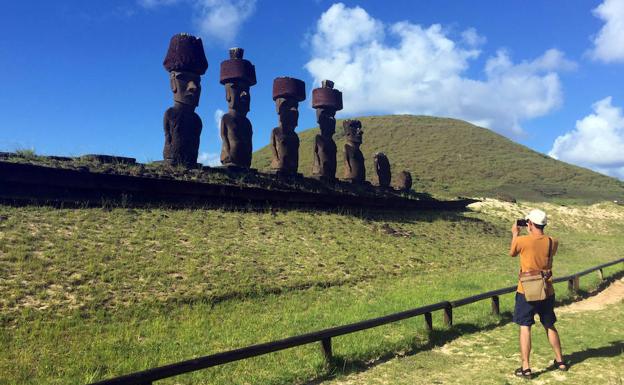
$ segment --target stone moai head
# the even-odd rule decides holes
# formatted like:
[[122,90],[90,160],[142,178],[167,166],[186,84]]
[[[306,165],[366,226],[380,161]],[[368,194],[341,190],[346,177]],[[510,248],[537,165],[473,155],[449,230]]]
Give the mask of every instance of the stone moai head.
[[375,169],[377,174],[380,187],[389,187],[391,180],[391,169],[389,160],[387,156],[382,152],[374,153],[374,163]]
[[363,133],[361,121],[357,120],[344,120],[343,123],[344,134],[347,142],[359,146],[362,142],[362,137]]
[[313,90],[312,97],[312,106],[316,111],[317,122],[319,125],[322,135],[326,137],[331,137],[335,132],[335,113],[343,108],[342,99],[342,93],[334,88],[334,83],[329,80],[323,80],[321,83],[321,87]]
[[412,183],[412,177],[410,172],[406,171],[402,171],[398,176],[397,184],[397,188],[402,191],[407,192],[411,191]]
[[250,110],[250,87],[256,84],[256,78],[255,67],[250,61],[243,59],[244,49],[240,48],[231,48],[229,51],[230,59],[222,62],[220,68],[220,83],[225,86],[226,98],[230,110],[244,115]]
[[208,63],[204,51],[201,39],[188,34],[176,34],[171,39],[167,53],[163,63],[164,67],[170,74],[170,84],[174,97],[175,102],[195,108],[199,102],[201,91],[200,76],[204,74],[208,67]]
[[304,101],[306,96],[305,87],[305,83],[301,80],[288,77],[279,77],[274,79],[273,86],[273,99],[276,104],[276,110],[279,116],[279,121],[282,128],[293,132],[298,123],[298,108],[299,102]]

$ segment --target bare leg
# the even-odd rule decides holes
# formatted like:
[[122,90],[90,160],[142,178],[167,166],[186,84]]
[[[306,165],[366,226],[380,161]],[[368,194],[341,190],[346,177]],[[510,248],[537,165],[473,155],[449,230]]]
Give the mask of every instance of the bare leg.
[[526,369],[530,368],[529,360],[531,348],[531,326],[520,326],[520,334],[519,338],[522,363],[522,368]]
[[553,326],[549,328],[545,328],[549,342],[555,354],[557,362],[562,362],[563,360],[560,340],[557,329]]

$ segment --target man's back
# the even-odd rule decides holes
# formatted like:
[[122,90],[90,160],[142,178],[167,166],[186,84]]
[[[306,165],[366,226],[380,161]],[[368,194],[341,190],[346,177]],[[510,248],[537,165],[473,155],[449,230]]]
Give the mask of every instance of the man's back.
[[[510,254],[514,256],[520,255],[520,268],[522,272],[536,271],[543,270],[548,270],[552,269],[552,256],[554,256],[558,247],[558,240],[551,237],[552,241],[552,251],[550,265],[548,262],[548,255],[549,237],[545,235],[541,235],[529,234],[529,235],[517,237],[511,245]],[[547,280],[549,284],[547,288],[549,294],[553,294],[552,281],[552,277]],[[519,283],[518,288],[518,292],[525,293]]]

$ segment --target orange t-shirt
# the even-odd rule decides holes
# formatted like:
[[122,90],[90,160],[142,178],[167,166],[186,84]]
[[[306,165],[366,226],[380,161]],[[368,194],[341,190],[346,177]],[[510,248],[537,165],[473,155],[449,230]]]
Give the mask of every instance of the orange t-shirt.
[[[524,236],[519,236],[512,242],[510,252],[511,256],[516,256],[520,253],[520,267],[522,272],[541,270],[552,270],[552,257],[556,254],[558,247],[558,240],[552,238],[552,251],[550,264],[548,264],[548,253],[549,237],[545,235],[535,235],[532,234]],[[554,289],[552,285],[552,276],[547,280],[547,295],[554,295]],[[519,281],[517,291],[520,293],[524,293],[521,285]]]

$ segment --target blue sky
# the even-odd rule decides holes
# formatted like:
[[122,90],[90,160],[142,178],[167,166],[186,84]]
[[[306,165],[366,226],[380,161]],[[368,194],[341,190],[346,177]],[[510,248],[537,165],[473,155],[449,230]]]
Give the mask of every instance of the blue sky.
[[[200,149],[204,163],[214,163],[221,146],[216,121],[220,112],[227,109],[223,88],[218,81],[219,63],[226,58],[229,46],[245,47],[245,57],[256,65],[258,84],[252,88],[252,109],[248,116],[254,126],[254,149],[266,145],[277,118],[271,96],[272,79],[278,76],[298,77],[306,82],[308,94],[325,78],[331,79],[344,94],[345,110],[338,113],[339,118],[375,114],[406,113],[454,117],[482,125],[540,152],[624,179],[624,43],[624,0],[568,1],[410,1],[240,0],[140,0],[42,1],[5,2],[0,18],[0,64],[5,73],[0,99],[0,150],[33,149],[39,154],[74,155],[104,153],[136,157],[140,162],[162,159],[162,114],[172,103],[167,74],[161,65],[171,36],[180,32],[194,33],[203,39],[210,68],[202,79],[202,97],[197,111],[204,123]],[[299,131],[315,125],[314,112],[308,99],[300,107]]]

